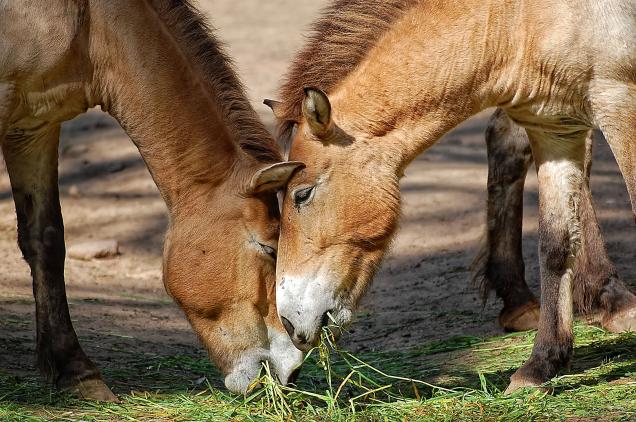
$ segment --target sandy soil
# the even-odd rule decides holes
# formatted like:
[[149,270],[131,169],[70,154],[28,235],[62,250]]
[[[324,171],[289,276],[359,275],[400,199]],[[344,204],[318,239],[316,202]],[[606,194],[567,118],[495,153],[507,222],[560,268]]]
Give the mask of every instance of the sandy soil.
[[[167,220],[164,205],[134,146],[112,118],[96,110],[65,124],[62,135],[60,184],[68,245],[86,239],[115,238],[121,242],[123,254],[115,259],[86,262],[68,259],[66,275],[72,316],[86,352],[102,367],[125,365],[121,357],[133,351],[163,355],[202,355],[202,351],[184,316],[163,290],[161,279],[161,244]],[[357,321],[342,341],[351,350],[396,349],[457,335],[491,335],[501,332],[495,322],[500,304],[493,299],[483,308],[474,290],[468,286],[470,264],[483,229],[487,163],[482,133],[489,113],[485,112],[458,127],[410,166],[402,184],[404,206],[401,230],[388,257],[360,309]],[[233,57],[257,110],[271,126],[272,119],[261,99],[274,97],[277,83],[291,57],[302,42],[302,31],[326,1],[289,0],[263,1],[256,0],[202,1],[200,6],[209,15]],[[14,210],[6,172],[0,167],[0,352],[0,370],[15,374],[34,373],[34,309],[28,268],[17,249]],[[633,264],[635,233],[626,191],[607,145],[598,142],[592,180],[593,190],[609,251],[623,277],[634,286],[636,269]],[[538,271],[536,254],[537,198],[536,178],[532,174],[527,182],[524,234],[528,281],[537,292]]]

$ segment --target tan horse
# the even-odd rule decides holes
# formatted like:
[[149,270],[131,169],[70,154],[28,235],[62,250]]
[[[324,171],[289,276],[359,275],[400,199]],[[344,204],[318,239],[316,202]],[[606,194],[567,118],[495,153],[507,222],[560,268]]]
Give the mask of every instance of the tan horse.
[[64,237],[57,182],[59,124],[97,105],[115,117],[137,146],[168,207],[170,222],[164,249],[164,282],[167,290],[179,304],[214,361],[226,375],[225,384],[231,391],[244,391],[259,372],[262,361],[268,361],[283,383],[302,362],[302,353],[294,348],[280,323],[275,308],[275,264],[279,219],[274,190],[283,186],[297,165],[283,163],[274,141],[256,117],[226,56],[196,11],[184,0],[56,0],[44,1],[0,1],[0,139],[10,178],[18,217],[19,246],[32,271],[36,306],[38,363],[41,370],[60,389],[75,389],[84,397],[115,400],[96,367],[81,349],[70,319],[64,287]]
[[407,165],[454,126],[484,108],[498,106],[527,131],[537,167],[540,190],[540,242],[542,293],[539,330],[531,358],[513,375],[509,391],[525,386],[537,386],[548,380],[569,361],[572,353],[572,267],[581,243],[580,202],[584,172],[585,140],[591,127],[602,129],[618,160],[636,213],[636,54],[636,3],[626,0],[584,1],[425,0],[341,0],[334,3],[317,23],[307,46],[296,57],[281,92],[282,104],[272,104],[282,123],[282,136],[288,136],[297,123],[289,158],[305,162],[307,167],[292,178],[285,197],[277,269],[277,297],[279,314],[297,346],[304,349],[317,341],[321,326],[328,321],[329,311],[338,323],[350,322],[352,311],[368,285],[398,226],[400,199],[398,181]]
[[[486,140],[488,155],[488,192],[486,233],[482,246],[473,263],[474,283],[479,285],[484,301],[493,289],[504,305],[499,316],[499,323],[507,331],[519,331],[538,328],[539,318],[539,303],[525,282],[524,265],[522,250],[522,226],[524,182],[532,157],[530,144],[524,129],[512,121],[500,108],[491,117],[486,132]],[[577,255],[574,267],[573,295],[575,308],[591,322],[598,322],[604,328],[613,332],[636,331],[636,295],[623,283],[607,253],[595,212],[589,185],[591,166],[592,136],[586,141],[585,180],[582,187],[579,211],[581,222],[581,249]]]

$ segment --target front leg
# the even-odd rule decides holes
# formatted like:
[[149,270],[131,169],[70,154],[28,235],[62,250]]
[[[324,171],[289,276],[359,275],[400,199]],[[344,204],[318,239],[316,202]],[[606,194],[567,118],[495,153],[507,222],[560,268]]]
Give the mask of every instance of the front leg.
[[107,401],[117,401],[115,397],[102,380],[99,371],[82,350],[71,322],[65,290],[64,275],[65,248],[64,241],[64,230],[59,200],[57,176],[59,124],[33,133],[29,130],[9,129],[2,147],[12,187],[18,222],[18,240],[21,251],[31,270],[36,307],[37,346],[37,357],[40,371],[60,389],[76,391],[81,397]]
[[539,386],[557,374],[560,369],[569,364],[573,348],[573,338],[572,331],[573,313],[572,292],[574,279],[573,274],[574,263],[581,244],[582,232],[580,218],[581,191],[584,180],[585,140],[587,133],[583,132],[564,138],[553,136],[540,132],[528,131],[533,154],[538,171],[539,189],[539,247],[541,278],[541,310],[537,335],[531,355],[527,362],[512,375],[508,393],[527,386]]

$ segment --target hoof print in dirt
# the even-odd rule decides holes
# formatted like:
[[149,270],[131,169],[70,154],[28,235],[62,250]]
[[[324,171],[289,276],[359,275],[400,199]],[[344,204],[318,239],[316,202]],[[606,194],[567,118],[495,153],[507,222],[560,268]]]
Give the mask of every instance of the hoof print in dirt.
[[119,248],[119,244],[117,240],[110,239],[108,240],[98,240],[75,243],[68,248],[68,257],[71,258],[81,260],[86,260],[110,258],[114,257],[120,254]]

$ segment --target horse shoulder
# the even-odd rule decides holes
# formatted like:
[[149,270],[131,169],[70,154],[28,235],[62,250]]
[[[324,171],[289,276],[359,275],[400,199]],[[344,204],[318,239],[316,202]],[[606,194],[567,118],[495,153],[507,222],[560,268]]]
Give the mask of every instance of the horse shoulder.
[[[90,71],[90,63],[88,55],[88,25],[86,4],[82,1],[52,0],[44,2],[36,0],[24,0],[20,1],[0,0],[0,82],[11,83],[14,87],[20,101],[16,109],[16,113],[51,121],[62,121],[86,110],[85,82]],[[73,100],[79,104],[72,104]]]

